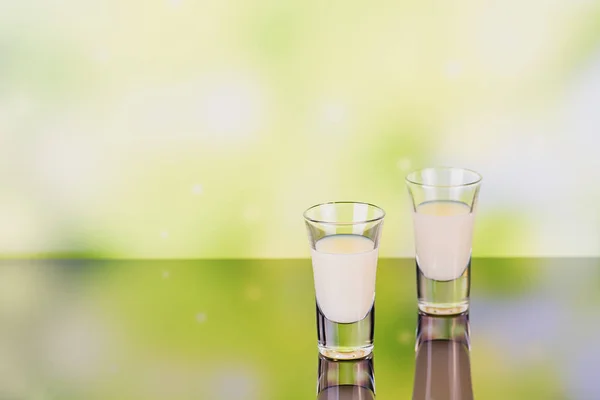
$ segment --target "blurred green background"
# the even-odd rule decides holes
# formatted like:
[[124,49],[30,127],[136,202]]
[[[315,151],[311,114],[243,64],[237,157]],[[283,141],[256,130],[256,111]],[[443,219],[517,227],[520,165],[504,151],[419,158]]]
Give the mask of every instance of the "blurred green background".
[[0,1],[0,254],[6,256],[137,258],[187,258],[308,257],[301,212],[310,205],[328,200],[360,200],[376,203],[388,211],[380,255],[387,257],[412,255],[412,235],[403,178],[410,169],[433,165],[453,165],[475,169],[484,176],[474,247],[475,256],[596,256],[600,254],[600,160],[598,156],[600,116],[600,2],[587,0],[515,1],[300,1],[86,0]]
[[[597,259],[504,260],[483,257],[600,257],[600,112],[600,0],[462,1],[361,1],[25,0],[0,2],[0,258],[99,258],[93,261],[1,261],[0,266],[0,399],[314,399],[317,363],[313,284],[302,212],[313,204],[337,199],[373,202],[388,211],[381,244],[377,289],[376,377],[380,398],[409,398],[412,393],[416,312],[413,261],[382,259],[413,256],[412,226],[404,180],[407,171],[435,164],[472,168],[484,175],[474,240],[472,369],[475,394],[480,399],[599,399],[596,377],[598,321],[592,318],[599,302]],[[176,261],[187,258],[256,260]],[[108,261],[117,258],[172,260]],[[291,261],[263,258],[305,258]]]

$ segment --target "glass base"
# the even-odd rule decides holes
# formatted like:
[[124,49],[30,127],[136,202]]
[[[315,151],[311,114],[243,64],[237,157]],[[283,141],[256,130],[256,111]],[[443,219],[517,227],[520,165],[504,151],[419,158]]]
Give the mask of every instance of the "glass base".
[[418,305],[420,312],[433,315],[457,315],[465,312],[469,310],[470,290],[470,269],[471,263],[470,259],[462,274],[455,279],[444,281],[431,279],[426,276],[421,269],[417,260],[416,266],[417,278],[417,289]]
[[316,310],[317,318],[318,346],[320,354],[328,358],[338,360],[350,360],[363,358],[371,354],[373,349],[374,327],[374,304],[367,314],[362,320],[350,323],[340,323],[327,319],[317,303]]
[[463,313],[469,310],[469,302],[466,301],[457,303],[431,303],[423,301],[418,301],[418,307],[420,311],[427,314],[438,315],[455,315]]
[[325,357],[335,360],[348,360],[359,359],[364,358],[368,356],[372,353],[374,346],[370,345],[362,348],[356,349],[329,348],[318,346],[319,353]]

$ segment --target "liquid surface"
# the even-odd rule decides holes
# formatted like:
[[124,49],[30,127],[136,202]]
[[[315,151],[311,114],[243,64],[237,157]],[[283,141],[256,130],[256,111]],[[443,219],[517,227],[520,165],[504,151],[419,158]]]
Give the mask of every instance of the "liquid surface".
[[470,259],[474,216],[467,204],[460,202],[441,201],[437,202],[427,202],[419,205],[413,214],[415,233],[416,257],[420,269],[427,278],[442,281],[446,281],[456,279],[461,276]]
[[365,237],[357,235],[331,235],[320,240],[315,244],[316,249],[311,250],[316,295],[319,306],[324,315],[330,320],[340,323],[350,323],[358,321],[364,318],[370,310],[374,302],[377,259],[378,252],[373,241]]

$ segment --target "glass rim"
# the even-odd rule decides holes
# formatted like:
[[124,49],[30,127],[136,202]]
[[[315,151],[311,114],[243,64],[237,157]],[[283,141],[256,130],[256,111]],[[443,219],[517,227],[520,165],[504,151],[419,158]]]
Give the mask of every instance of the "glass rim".
[[[473,170],[465,168],[455,167],[450,167],[443,166],[439,167],[428,167],[415,170],[411,171],[406,175],[405,180],[408,183],[423,187],[442,188],[446,188],[465,187],[474,185],[478,184],[482,181],[483,177],[477,172]],[[428,171],[426,170],[445,171],[465,171],[470,173],[474,175],[474,180],[469,180],[464,183],[448,185],[433,184],[429,184],[417,181],[408,177],[419,172]]]
[[[331,201],[313,205],[304,211],[303,216],[305,220],[310,222],[322,224],[335,225],[352,225],[369,223],[378,221],[383,220],[386,215],[386,213],[382,208],[371,203],[356,201]],[[308,216],[308,212],[318,207],[329,205],[339,205],[341,204],[361,204],[375,209],[382,214],[378,217],[366,219],[347,222],[345,221],[328,221],[311,218]]]

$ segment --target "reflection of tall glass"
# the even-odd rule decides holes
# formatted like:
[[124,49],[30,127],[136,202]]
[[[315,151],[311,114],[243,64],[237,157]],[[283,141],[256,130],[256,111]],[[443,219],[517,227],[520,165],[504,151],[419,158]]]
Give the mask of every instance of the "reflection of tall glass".
[[359,360],[334,361],[320,355],[319,360],[317,394],[317,400],[375,400],[375,383],[373,361],[373,356],[371,355]]
[[364,357],[371,353],[373,347],[375,284],[379,239],[385,214],[381,208],[366,203],[348,202],[331,202],[310,207],[304,214],[311,250],[317,306],[318,345],[321,354],[334,359],[348,359]]
[[417,338],[413,400],[473,400],[469,351],[470,333],[468,312],[459,315],[445,316],[438,316],[419,313],[417,331]]
[[428,168],[408,174],[406,180],[412,203],[416,253],[418,304],[421,311],[426,313],[451,315],[467,311],[469,306],[471,249],[473,225],[478,195],[482,177],[474,171],[456,168]]

